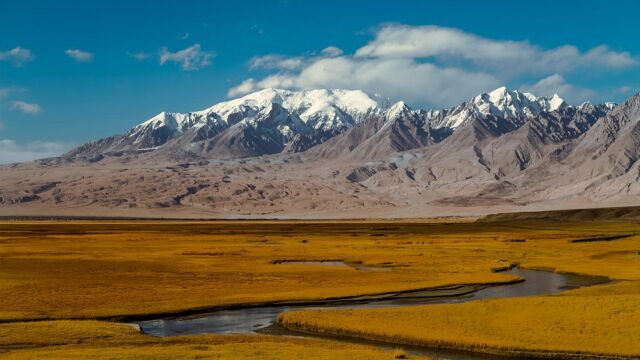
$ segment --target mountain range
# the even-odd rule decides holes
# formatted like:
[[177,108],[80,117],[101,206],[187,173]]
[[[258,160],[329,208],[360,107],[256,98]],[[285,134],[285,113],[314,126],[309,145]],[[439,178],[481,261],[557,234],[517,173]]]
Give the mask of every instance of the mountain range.
[[478,95],[452,108],[436,110],[412,109],[402,101],[394,103],[380,95],[354,90],[321,89],[296,91],[267,89],[188,114],[163,112],[120,134],[84,144],[59,157],[0,167],[0,214],[114,214],[137,216],[234,217],[414,217],[449,215],[475,215],[497,212],[638,204],[640,196],[638,159],[640,155],[640,94],[618,105],[612,103],[569,105],[558,95],[543,97],[503,87]]
[[70,153],[71,157],[88,158],[112,153],[157,151],[172,156],[178,156],[229,159],[284,153],[292,153],[305,151],[355,127],[391,127],[393,123],[400,122],[416,131],[413,138],[398,142],[396,150],[405,150],[437,142],[451,134],[454,129],[478,117],[492,115],[505,119],[512,126],[521,126],[527,119],[540,113],[569,107],[557,94],[552,97],[537,97],[532,94],[509,90],[503,87],[486,94],[481,94],[454,108],[435,111],[421,110],[414,111],[401,101],[394,104],[379,95],[369,95],[361,91],[335,90],[320,89],[295,92],[281,89],[267,89],[233,100],[217,104],[205,110],[187,113],[175,113],[163,112],[132,128],[124,134],[114,136],[81,146]]

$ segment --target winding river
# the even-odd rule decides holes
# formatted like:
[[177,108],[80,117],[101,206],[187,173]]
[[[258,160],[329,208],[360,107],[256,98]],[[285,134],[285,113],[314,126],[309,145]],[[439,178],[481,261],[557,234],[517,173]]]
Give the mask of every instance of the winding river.
[[[392,307],[444,303],[458,303],[482,299],[519,297],[526,296],[556,294],[565,290],[609,282],[607,278],[560,273],[544,270],[529,270],[515,267],[504,272],[521,277],[526,281],[507,284],[477,285],[465,285],[445,287],[426,290],[401,292],[397,293],[336,299],[317,302],[296,303],[292,302],[223,309],[212,312],[182,317],[154,319],[138,322],[142,333],[154,336],[169,336],[210,333],[224,334],[239,333],[266,333],[285,336],[315,336],[306,334],[295,333],[282,328],[275,324],[278,314],[285,311],[313,309]],[[494,359],[498,357],[481,354],[423,348],[418,348],[366,341],[339,339],[345,341],[370,343],[383,347],[404,349],[408,352],[426,355],[443,359],[463,360]]]

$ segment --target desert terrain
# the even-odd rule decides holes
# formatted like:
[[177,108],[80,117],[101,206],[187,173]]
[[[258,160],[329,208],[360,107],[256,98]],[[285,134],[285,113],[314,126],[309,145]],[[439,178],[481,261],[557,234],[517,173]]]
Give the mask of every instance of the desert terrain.
[[[57,157],[0,166],[0,216],[75,216],[216,219],[258,218],[267,219],[325,219],[428,218],[447,216],[482,216],[494,213],[628,206],[637,205],[640,194],[637,178],[640,165],[636,135],[640,118],[640,94],[618,105],[611,103],[571,106],[557,98],[540,97],[503,87],[474,97],[456,107],[434,111],[409,109],[403,102],[392,106],[376,102],[362,91],[330,90],[291,91],[267,89],[216,105],[204,111],[181,114],[163,112],[124,133],[85,143]],[[308,122],[318,121],[315,138],[308,133],[290,134],[290,120],[307,118]],[[325,134],[319,129],[338,123],[349,112],[350,123]],[[343,102],[356,96],[369,105],[363,110]],[[557,106],[547,109],[549,103],[557,100]]]

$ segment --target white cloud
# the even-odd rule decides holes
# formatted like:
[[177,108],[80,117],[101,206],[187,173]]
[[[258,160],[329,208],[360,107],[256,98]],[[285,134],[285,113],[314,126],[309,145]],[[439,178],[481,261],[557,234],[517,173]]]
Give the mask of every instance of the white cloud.
[[28,103],[24,101],[17,100],[15,101],[10,101],[9,105],[11,109],[17,110],[25,114],[32,115],[37,115],[42,112],[42,109],[40,105],[33,103]]
[[145,61],[151,58],[151,55],[147,53],[143,52],[137,52],[135,53],[127,52],[126,55],[139,61]]
[[523,90],[531,92],[539,96],[550,96],[554,94],[558,94],[570,104],[578,104],[588,100],[595,96],[596,92],[590,89],[575,86],[567,83],[562,75],[556,73],[540,80],[532,85],[523,87]]
[[292,70],[297,69],[303,66],[306,60],[302,57],[286,57],[281,55],[275,54],[269,54],[262,56],[257,56],[252,58],[249,63],[251,69],[265,68],[268,69],[281,69]]
[[343,54],[342,50],[334,46],[329,46],[321,51],[320,55],[300,56],[290,57],[279,54],[269,54],[260,56],[256,56],[250,59],[249,64],[250,69],[266,69],[289,70],[295,70],[300,69],[309,64],[320,59],[325,58],[337,57]]
[[251,69],[261,68],[272,69],[272,73],[260,79],[250,78],[229,89],[228,96],[235,96],[270,87],[297,89],[322,87],[360,89],[384,94],[395,100],[404,100],[437,107],[450,106],[478,93],[488,91],[498,86],[533,78],[542,79],[530,87],[546,93],[552,89],[569,100],[581,100],[594,94],[592,90],[569,84],[563,79],[567,73],[582,71],[605,71],[625,69],[638,65],[638,59],[626,52],[616,52],[603,45],[583,52],[573,45],[568,45],[547,49],[522,41],[498,40],[483,37],[456,29],[431,26],[386,25],[380,28],[372,41],[358,49],[354,54],[344,54],[337,47],[329,47],[316,54],[292,57],[272,54],[253,58],[250,62]]
[[84,51],[77,49],[66,49],[65,54],[73,59],[78,62],[90,62],[93,60],[94,56],[92,53]]
[[27,161],[43,158],[51,157],[60,155],[72,148],[74,145],[65,142],[37,141],[21,144],[11,139],[0,139],[0,164],[4,164]]
[[621,94],[629,94],[634,91],[634,88],[632,86],[626,85],[624,86],[622,86],[617,89],[617,92]]
[[322,50],[321,53],[323,56],[330,57],[335,57],[339,56],[343,54],[343,52],[340,48],[333,46],[329,46]]
[[10,62],[14,65],[20,67],[25,63],[31,61],[35,58],[29,49],[25,49],[20,47],[17,47],[7,51],[0,52],[0,61],[6,61]]
[[234,97],[249,93],[254,91],[259,88],[256,84],[255,80],[252,78],[250,78],[243,81],[238,85],[229,89],[227,93],[228,97]]
[[607,45],[601,45],[591,49],[584,54],[583,59],[583,63],[602,66],[612,68],[623,68],[633,66],[638,64],[638,59],[633,57],[627,52],[619,52],[611,51]]
[[626,52],[614,52],[604,45],[593,48],[583,53],[573,45],[566,45],[551,49],[544,49],[524,41],[497,40],[482,37],[456,29],[434,26],[387,25],[380,29],[373,40],[356,52],[356,57],[425,58],[434,58],[444,61],[461,61],[485,68],[511,71],[515,73],[557,72],[570,70],[582,67],[598,67],[610,69],[631,67],[638,64],[638,60]]
[[185,32],[180,38],[180,39],[185,40],[189,39],[190,38],[190,34],[189,32]]
[[215,53],[211,51],[203,51],[200,45],[196,43],[190,47],[184,49],[173,53],[169,52],[167,48],[162,48],[160,51],[160,64],[163,65],[168,62],[174,62],[180,65],[183,70],[187,71],[191,71],[200,69],[210,65]]
[[235,96],[270,87],[283,88],[340,88],[359,89],[370,92],[382,93],[395,98],[418,102],[427,100],[435,104],[452,105],[461,98],[469,97],[486,90],[497,86],[501,83],[490,74],[469,72],[461,69],[440,67],[429,63],[420,63],[410,59],[359,59],[351,57],[341,56],[342,57],[324,58],[313,61],[298,73],[281,73],[268,76],[261,80],[247,79],[237,86],[229,90],[229,96]]

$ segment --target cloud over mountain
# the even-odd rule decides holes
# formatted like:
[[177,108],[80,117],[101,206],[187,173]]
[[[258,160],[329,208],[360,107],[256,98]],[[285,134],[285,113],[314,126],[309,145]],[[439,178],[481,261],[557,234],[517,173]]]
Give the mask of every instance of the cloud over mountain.
[[333,47],[326,48],[318,54],[288,57],[280,54],[270,54],[254,57],[250,63],[250,69],[268,69],[273,72],[261,78],[249,78],[229,89],[228,96],[235,96],[270,87],[295,89],[316,88],[356,88],[371,92],[382,92],[394,99],[423,102],[435,107],[450,106],[474,94],[503,83],[514,82],[536,84],[535,89],[546,91],[556,89],[562,89],[570,100],[584,101],[594,95],[591,90],[572,84],[567,80],[568,75],[581,71],[603,72],[624,70],[638,65],[638,59],[627,52],[614,51],[605,44],[582,51],[572,44],[547,49],[525,41],[499,40],[484,37],[457,29],[435,26],[412,26],[397,24],[391,24],[380,27],[371,41],[351,54],[344,54],[340,49]]
[[555,73],[538,81],[534,84],[529,86],[524,86],[523,89],[534,93],[547,94],[563,94],[570,103],[577,104],[588,100],[596,94],[593,90],[579,87],[567,83],[562,75]]
[[574,45],[565,45],[550,49],[544,49],[524,41],[498,40],[486,38],[456,29],[436,26],[421,26],[389,25],[381,28],[374,39],[365,46],[356,51],[355,57],[392,58],[437,58],[443,61],[466,61],[484,68],[510,72],[552,72],[565,71],[585,66],[608,68],[622,68],[637,65],[638,61],[626,52],[616,52],[603,45],[582,52]]

